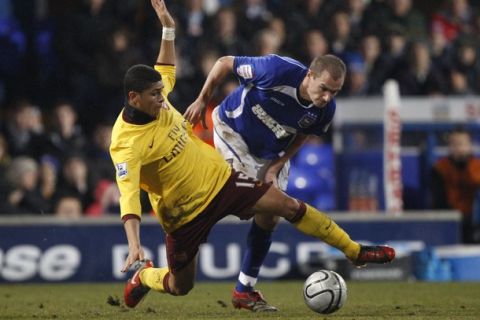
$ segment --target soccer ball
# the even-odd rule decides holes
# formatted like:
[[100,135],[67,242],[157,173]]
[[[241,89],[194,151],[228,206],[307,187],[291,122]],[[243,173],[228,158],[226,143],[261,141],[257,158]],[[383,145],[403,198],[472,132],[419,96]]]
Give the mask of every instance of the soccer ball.
[[311,274],[305,281],[303,289],[303,294],[305,302],[309,308],[316,312],[323,314],[327,314],[332,313],[341,308],[347,300],[347,289],[345,281],[340,275],[333,271],[327,270],[321,270]]

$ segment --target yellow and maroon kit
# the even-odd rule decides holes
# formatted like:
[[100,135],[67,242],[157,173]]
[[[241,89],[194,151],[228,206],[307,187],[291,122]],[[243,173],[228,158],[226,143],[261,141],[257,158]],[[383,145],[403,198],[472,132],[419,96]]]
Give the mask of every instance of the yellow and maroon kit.
[[204,210],[221,189],[231,174],[231,169],[222,157],[210,146],[206,144],[194,135],[190,124],[172,106],[166,98],[173,88],[175,81],[175,67],[161,65],[154,68],[161,74],[164,87],[162,93],[169,108],[160,110],[159,114],[156,120],[143,125],[137,125],[126,122],[120,113],[113,128],[110,152],[117,172],[116,177],[121,194],[120,203],[122,216],[129,214],[141,215],[141,208],[139,195],[140,188],[148,192],[152,206],[162,225],[167,233],[172,232],[193,219]]

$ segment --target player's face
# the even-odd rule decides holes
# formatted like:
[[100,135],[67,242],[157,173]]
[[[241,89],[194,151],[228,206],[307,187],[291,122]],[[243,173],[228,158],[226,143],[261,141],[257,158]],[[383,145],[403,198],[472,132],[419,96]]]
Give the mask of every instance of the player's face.
[[153,117],[157,117],[161,108],[166,108],[166,104],[165,99],[162,94],[162,90],[164,86],[162,81],[158,81],[150,86],[150,87],[141,92],[137,97],[137,107],[142,111],[148,114]]
[[309,79],[307,87],[307,92],[310,99],[316,107],[322,108],[326,106],[337,94],[341,89],[343,85],[344,81],[344,77],[335,80],[331,77],[330,72],[324,71],[318,75],[311,71],[310,70],[308,75]]

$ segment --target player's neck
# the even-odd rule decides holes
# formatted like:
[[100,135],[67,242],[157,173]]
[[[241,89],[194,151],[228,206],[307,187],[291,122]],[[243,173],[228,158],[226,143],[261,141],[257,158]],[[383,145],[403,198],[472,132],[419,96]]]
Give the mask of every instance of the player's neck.
[[309,98],[309,96],[307,92],[306,78],[305,78],[297,89],[297,96],[299,100],[302,104],[307,105],[311,104],[312,102]]
[[141,125],[146,124],[155,120],[155,118],[148,114],[126,103],[122,115],[123,120],[128,123],[132,124]]

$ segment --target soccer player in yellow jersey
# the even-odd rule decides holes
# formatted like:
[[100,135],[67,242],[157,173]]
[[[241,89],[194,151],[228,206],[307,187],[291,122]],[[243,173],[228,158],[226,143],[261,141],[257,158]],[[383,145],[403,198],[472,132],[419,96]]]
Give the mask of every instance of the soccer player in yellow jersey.
[[[220,154],[193,134],[191,126],[171,105],[166,98],[175,85],[174,21],[162,0],[150,0],[163,27],[162,40],[157,62],[154,68],[144,65],[135,65],[128,70],[124,79],[124,87],[127,103],[117,119],[113,129],[110,153],[116,169],[117,181],[121,194],[121,214],[129,246],[129,253],[122,271],[126,272],[135,262],[139,267],[133,277],[127,281],[124,293],[125,304],[134,308],[151,289],[174,295],[185,295],[192,289],[195,275],[196,261],[199,245],[205,241],[213,225],[227,215],[232,214],[242,219],[250,219],[256,214],[276,215],[284,218],[302,232],[317,238],[341,250],[355,264],[362,265],[368,262],[379,263],[391,262],[396,252],[391,248],[384,246],[366,247],[354,242],[340,227],[325,214],[306,204],[288,196],[278,189],[232,169]],[[168,268],[154,268],[151,261],[145,260],[140,241],[140,229],[141,211],[139,196],[140,189],[147,191],[153,208],[166,234]]]

